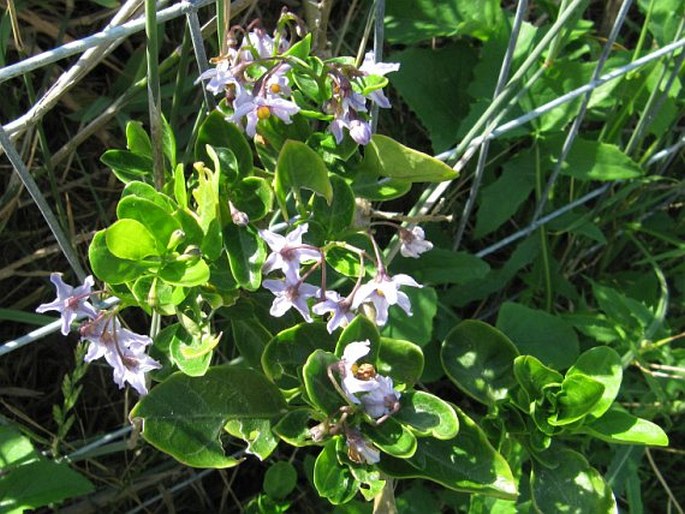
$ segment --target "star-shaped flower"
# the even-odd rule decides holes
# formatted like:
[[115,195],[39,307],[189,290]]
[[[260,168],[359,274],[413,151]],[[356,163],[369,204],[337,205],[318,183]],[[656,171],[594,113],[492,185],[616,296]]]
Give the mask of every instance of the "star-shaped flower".
[[[400,66],[400,63],[391,63],[375,62],[373,52],[370,51],[365,54],[365,57],[363,62],[359,69],[362,72],[368,75],[376,75],[383,76],[388,73],[398,71]],[[382,108],[390,108],[391,106],[389,101],[380,88],[368,94],[368,98]]]
[[378,387],[365,394],[361,397],[361,401],[367,414],[373,418],[377,419],[390,414],[396,411],[400,397],[400,393],[395,390],[392,379],[389,377],[377,374],[374,380],[378,383]]
[[[337,327],[346,327],[354,318],[354,314],[351,310],[351,301],[346,298],[342,297],[336,291],[330,290],[325,291],[325,299],[312,307],[312,311],[317,314],[322,316],[329,312],[331,315],[327,323],[327,329],[329,333],[333,333]],[[321,292],[319,291],[316,296],[321,297]]]
[[227,119],[232,122],[242,127],[242,118],[246,118],[246,123],[245,132],[251,137],[256,136],[257,121],[267,119],[273,115],[277,117],[287,124],[292,123],[291,116],[296,114],[300,111],[300,107],[293,102],[277,96],[262,96],[258,94],[254,96],[243,90],[235,100],[233,105],[234,109],[234,114]]
[[423,229],[418,226],[414,226],[411,230],[400,228],[399,236],[401,241],[400,252],[402,256],[406,257],[419,258],[420,254],[428,251],[433,248],[433,244],[425,239],[425,235]]
[[299,269],[302,262],[308,260],[320,260],[321,254],[317,248],[307,245],[302,242],[302,236],[308,231],[308,224],[304,223],[293,230],[285,236],[266,230],[260,230],[259,234],[266,242],[272,251],[265,261],[262,269],[263,273],[268,273],[274,270],[282,270],[287,280],[293,283],[299,281]]
[[372,376],[365,377],[362,379],[358,378],[359,367],[356,362],[368,354],[370,350],[370,340],[352,342],[347,345],[343,351],[343,355],[339,363],[339,367],[342,377],[341,385],[343,390],[352,403],[360,404],[361,400],[354,393],[368,392],[378,387]]
[[63,282],[60,273],[52,273],[50,279],[56,288],[57,297],[54,301],[39,305],[36,309],[37,312],[42,313],[48,311],[57,311],[61,313],[62,326],[61,331],[64,336],[69,333],[71,324],[78,317],[87,317],[93,319],[97,317],[98,313],[94,306],[87,301],[91,293],[94,282],[92,275],[85,278],[83,285],[75,288]]
[[376,322],[379,326],[383,326],[387,322],[389,306],[397,304],[409,315],[412,316],[411,304],[408,296],[398,289],[403,285],[414,287],[423,287],[407,274],[398,274],[391,277],[384,271],[380,270],[374,279],[359,287],[354,297],[352,305],[354,309],[358,308],[362,303],[368,302],[373,303],[376,313]]
[[270,309],[271,316],[279,317],[283,316],[289,309],[294,307],[303,317],[307,322],[311,322],[312,320],[307,303],[307,299],[315,296],[319,290],[316,286],[298,281],[294,283],[290,282],[287,280],[264,280],[262,285],[276,296]]

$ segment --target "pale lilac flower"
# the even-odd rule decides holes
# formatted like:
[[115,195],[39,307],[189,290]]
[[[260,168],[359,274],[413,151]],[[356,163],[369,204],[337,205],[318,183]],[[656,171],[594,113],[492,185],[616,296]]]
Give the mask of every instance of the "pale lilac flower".
[[[327,329],[329,333],[333,333],[337,327],[345,327],[353,320],[354,314],[351,310],[351,302],[346,298],[341,297],[336,291],[331,290],[327,290],[325,294],[325,299],[312,307],[312,311],[316,314],[322,316],[329,312],[331,315],[327,323]],[[322,296],[320,291],[317,294],[318,297]]]
[[292,283],[287,280],[264,280],[262,284],[276,296],[270,309],[270,314],[275,317],[282,317],[290,308],[294,307],[303,317],[307,322],[311,322],[312,320],[307,303],[307,299],[313,297],[317,294],[318,290],[316,286],[299,281]]
[[399,236],[401,241],[400,252],[402,256],[406,257],[419,258],[420,254],[428,251],[433,248],[433,244],[429,241],[425,240],[425,235],[423,229],[418,226],[414,226],[411,230],[400,228]]
[[142,396],[148,393],[145,377],[145,373],[152,370],[161,368],[161,364],[150,357],[145,353],[146,347],[153,343],[149,337],[131,331],[122,327],[117,317],[108,313],[102,313],[97,318],[82,326],[80,331],[83,338],[90,342],[84,361],[89,362],[104,357],[107,362],[113,369],[113,377],[116,384],[122,389],[126,381]]
[[411,277],[405,274],[397,274],[391,278],[386,272],[381,270],[379,271],[374,279],[359,287],[354,297],[352,305],[353,309],[358,308],[362,303],[369,302],[373,303],[376,313],[376,322],[379,326],[383,326],[387,322],[389,306],[397,304],[410,316],[412,315],[411,304],[408,296],[398,289],[403,285],[414,287],[423,287]]
[[371,127],[369,121],[362,121],[360,118],[350,120],[348,127],[351,138],[357,143],[362,145],[366,145],[370,142],[371,138]]
[[345,348],[341,359],[339,363],[339,369],[342,376],[341,387],[351,401],[356,404],[360,404],[361,402],[354,393],[367,392],[379,387],[372,376],[361,379],[357,377],[359,369],[357,361],[368,354],[370,350],[370,340],[349,343]]
[[290,97],[292,91],[289,85],[289,79],[285,74],[291,69],[290,65],[282,64],[277,67],[268,78],[264,86],[264,88],[267,97],[274,97],[279,98],[286,97]]
[[380,451],[363,437],[360,431],[351,427],[346,430],[346,440],[348,448],[348,456],[352,461],[360,464],[364,463],[369,464],[377,464],[380,460]]
[[61,333],[66,336],[69,333],[72,322],[78,317],[87,317],[93,319],[97,316],[97,311],[94,306],[87,301],[91,293],[92,288],[94,284],[94,280],[92,276],[85,277],[84,284],[75,288],[63,282],[60,273],[52,273],[50,279],[56,288],[57,298],[52,302],[41,304],[36,308],[36,312],[43,313],[47,311],[57,311],[61,313],[61,318],[62,322]]
[[[246,34],[243,40],[240,48],[241,52],[241,60],[250,61],[254,60],[253,49],[256,54],[258,59],[267,59],[274,56],[275,43],[274,39],[261,28],[258,28]],[[287,50],[289,43],[286,38],[281,38],[279,46],[279,53]]]
[[287,124],[292,123],[291,116],[296,114],[300,111],[300,107],[293,102],[279,97],[274,97],[254,96],[247,92],[243,91],[234,102],[234,114],[227,119],[237,125],[242,126],[241,118],[246,117],[246,124],[245,131],[251,137],[256,136],[256,129],[258,121],[266,119],[273,115],[277,117]]
[[302,242],[302,237],[308,230],[308,224],[304,223],[293,230],[284,236],[268,230],[260,230],[259,235],[269,246],[272,252],[266,259],[262,269],[263,273],[268,273],[274,270],[281,270],[284,274],[289,282],[294,283],[299,280],[299,267],[303,261],[312,260],[320,260],[321,254],[317,248],[307,245]]
[[225,59],[218,62],[216,66],[205,71],[197,78],[196,83],[207,79],[210,79],[205,88],[215,95],[217,95],[225,92],[228,85],[232,85],[235,87],[234,96],[239,96],[243,91],[242,84],[234,74],[232,61],[229,59]]
[[367,414],[373,418],[377,419],[390,414],[396,411],[400,395],[394,388],[392,378],[377,374],[374,379],[379,386],[361,397],[361,401]]
[[[400,66],[400,63],[391,63],[375,62],[373,52],[370,51],[366,53],[364,60],[359,70],[368,75],[376,75],[383,76],[388,73],[398,71]],[[389,101],[380,88],[368,94],[368,98],[382,108],[390,108],[391,106]]]

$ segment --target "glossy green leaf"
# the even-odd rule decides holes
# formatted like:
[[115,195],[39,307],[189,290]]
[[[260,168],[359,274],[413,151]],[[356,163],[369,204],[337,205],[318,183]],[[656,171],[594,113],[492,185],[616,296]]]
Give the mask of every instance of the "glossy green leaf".
[[352,190],[345,180],[337,175],[332,175],[330,178],[332,189],[332,200],[329,204],[323,197],[315,196],[313,203],[313,220],[324,226],[329,238],[333,238],[338,234],[349,229],[352,222],[355,209],[355,197]]
[[120,284],[134,280],[139,277],[144,275],[149,274],[148,268],[145,264],[135,261],[126,259],[122,259],[116,256],[109,250],[106,240],[106,230],[100,230],[94,236],[89,247],[89,260],[92,271],[99,279],[112,285]]
[[228,257],[232,273],[237,283],[242,287],[250,291],[256,291],[261,286],[261,269],[266,257],[266,246],[263,240],[255,233],[254,229],[229,223],[224,228],[223,232],[225,248],[228,253]]
[[297,483],[297,472],[295,468],[290,462],[284,461],[278,461],[270,466],[265,473],[263,484],[263,489],[266,494],[275,499],[280,499],[285,497],[291,493],[295,488]]
[[278,440],[271,429],[272,420],[268,419],[246,418],[248,419],[232,419],[228,421],[224,428],[229,434],[242,440],[247,443],[246,453],[256,456],[262,461],[266,460],[275,450],[278,444]]
[[164,116],[161,116],[162,128],[162,139],[161,137],[163,155],[166,157],[172,170],[176,167],[177,160],[176,157],[176,139],[172,128]]
[[434,288],[428,287],[420,288],[407,288],[403,291],[409,298],[412,309],[412,315],[407,315],[404,310],[395,308],[389,310],[388,321],[383,329],[383,335],[394,338],[412,341],[420,346],[424,346],[431,341],[433,330],[433,321],[437,313],[437,294]]
[[655,446],[668,446],[669,440],[665,432],[657,425],[645,419],[639,418],[617,408],[611,408],[602,417],[584,425],[579,429],[580,433],[585,433],[610,443],[627,444],[639,444]]
[[253,155],[250,147],[244,135],[236,125],[227,120],[224,114],[216,109],[207,116],[200,127],[195,145],[195,160],[202,161],[207,164],[212,161],[206,151],[206,144],[217,147],[225,147],[232,151],[237,160],[241,176],[247,176],[252,173],[253,165]]
[[255,318],[251,319],[231,319],[231,323],[233,340],[240,354],[247,362],[251,367],[258,368],[261,366],[261,356],[268,342],[273,338],[269,331]]
[[185,287],[192,287],[206,284],[210,277],[210,272],[209,267],[201,258],[192,264],[190,261],[181,261],[171,262],[162,267],[159,271],[158,276],[169,284]]
[[[340,407],[347,405],[347,400],[341,397],[334,387],[330,379],[328,372],[329,367],[336,364],[340,360],[332,353],[321,350],[315,350],[309,357],[304,364],[302,371],[303,381],[308,398],[317,408],[329,415],[335,414],[339,412]],[[333,378],[338,379],[338,373],[332,373]]]
[[463,284],[470,281],[484,278],[490,270],[490,266],[483,260],[465,252],[453,252],[449,250],[440,248],[435,248],[422,255],[420,259],[396,259],[392,268],[394,272],[409,274],[422,284]]
[[240,461],[225,454],[220,439],[225,424],[231,419],[274,417],[284,412],[285,404],[279,390],[262,375],[254,371],[224,365],[210,368],[203,377],[189,377],[181,373],[176,373],[152,389],[149,394],[141,399],[131,412],[130,419],[143,418],[142,435],[149,443],[187,465],[197,467],[222,468],[237,465]]
[[372,170],[382,176],[414,182],[439,182],[456,178],[459,174],[443,162],[429,155],[407,147],[391,138],[378,134],[374,134],[365,151],[369,156],[365,154],[364,169]]
[[117,206],[117,215],[119,219],[132,219],[141,223],[156,240],[157,249],[159,254],[163,254],[166,250],[171,237],[174,231],[182,229],[180,223],[163,208],[149,200],[139,197],[130,195],[125,197],[120,200]]
[[518,351],[512,342],[500,331],[483,322],[475,320],[466,320],[457,325],[446,337],[441,346],[441,361],[447,375],[460,389],[482,403],[492,405],[498,400],[505,398],[509,390],[515,383],[513,368],[514,359],[518,356]]
[[524,355],[515,358],[513,368],[514,376],[519,384],[527,394],[530,401],[541,400],[544,395],[543,390],[551,385],[560,387],[564,377],[558,372],[546,366],[535,357],[528,355]]
[[211,166],[214,171],[219,171],[222,179],[231,182],[235,181],[238,177],[239,173],[237,159],[234,154],[230,149],[222,147],[215,147],[210,145],[206,145],[206,151],[211,161]]
[[266,374],[270,378],[280,387],[286,389],[291,389],[300,386],[298,370],[305,362],[311,353],[318,349],[329,351],[333,350],[335,346],[335,338],[329,334],[324,323],[314,322],[316,323],[302,323],[281,332],[274,337],[267,345],[262,356],[262,366]]
[[343,330],[337,342],[335,350],[335,354],[338,358],[342,357],[345,347],[350,343],[368,340],[370,343],[370,351],[366,358],[370,362],[375,362],[378,356],[380,348],[380,335],[376,324],[366,316],[362,315],[357,315]]
[[328,499],[332,504],[337,505],[345,503],[351,499],[356,494],[358,487],[358,483],[351,473],[348,467],[340,463],[337,458],[336,439],[331,439],[325,445],[315,461],[313,477],[314,486],[321,497]]
[[552,417],[548,419],[549,424],[553,426],[562,426],[570,424],[581,419],[591,412],[601,399],[604,392],[604,386],[599,382],[581,373],[574,373],[563,380],[560,391],[556,396],[557,406],[557,411]]
[[361,169],[357,174],[351,185],[352,189],[356,196],[373,201],[387,201],[401,197],[408,193],[411,189],[412,184],[410,180],[396,179],[392,179],[388,177],[381,177],[372,169]]
[[330,204],[332,200],[333,191],[325,163],[317,153],[306,144],[295,140],[287,140],[283,146],[279,154],[275,173],[274,186],[276,193],[283,202],[287,193],[291,189],[298,190],[302,188],[310,190],[323,197]]
[[212,350],[219,340],[213,341],[208,338],[195,340],[178,324],[178,328],[169,341],[169,356],[172,362],[186,375],[193,377],[203,376],[209,368],[213,354]]
[[449,403],[432,394],[422,391],[408,391],[402,394],[400,401],[401,406],[398,412],[393,415],[394,419],[407,426],[421,436],[429,436],[443,440],[453,439],[457,435],[459,428],[459,420],[456,413]]
[[545,364],[558,369],[563,369],[573,365],[579,353],[579,344],[577,336],[572,327],[560,317],[552,315],[544,311],[533,309],[523,305],[511,302],[505,302],[501,307],[497,319],[496,326],[513,341],[520,353],[533,355]]
[[105,237],[108,248],[113,255],[122,259],[126,259],[135,261],[144,259],[146,257],[159,255],[156,241],[154,237],[143,224],[138,221],[131,219],[123,219],[117,221],[105,230]]
[[147,200],[157,205],[167,213],[172,214],[178,207],[173,200],[173,199],[165,194],[158,191],[152,185],[145,182],[137,181],[132,181],[125,186],[121,194],[121,199],[131,196]]
[[402,340],[384,337],[381,337],[380,344],[380,348],[376,364],[376,368],[379,373],[392,377],[395,382],[399,384],[403,384],[406,388],[412,387],[419,379],[423,371],[424,363],[424,359],[423,354],[419,346],[409,341]]
[[273,431],[282,439],[291,446],[300,447],[318,444],[312,440],[309,429],[319,423],[316,419],[312,418],[315,412],[308,408],[298,408],[290,411],[282,418],[278,422],[273,428]]
[[622,379],[623,371],[621,359],[617,352],[611,348],[604,346],[597,346],[583,353],[571,368],[566,372],[566,378],[578,373],[591,378],[601,383],[604,387],[602,398],[597,402],[592,411],[588,415],[590,419],[596,419],[602,417],[615,400],[620,388]]
[[219,215],[219,186],[220,172],[214,171],[207,167],[196,163],[195,167],[198,177],[198,184],[191,193],[197,205],[196,212],[198,216],[198,221],[204,232],[208,234],[211,226],[218,228],[217,219]]
[[151,158],[141,156],[125,150],[114,150],[107,150],[100,158],[101,162],[110,168],[117,178],[124,183],[136,180],[152,180],[152,174],[153,164]]
[[416,436],[402,424],[391,417],[386,420],[378,426],[366,424],[361,425],[361,432],[376,446],[386,454],[399,458],[409,458],[416,452],[417,444]]
[[268,181],[260,177],[251,176],[243,179],[233,185],[230,190],[230,197],[236,209],[247,214],[250,221],[256,221],[261,219],[271,212],[273,204],[274,196],[273,191]]
[[533,468],[531,474],[531,488],[534,505],[538,512],[562,512],[570,514],[618,514],[618,509],[610,487],[595,468],[591,467],[582,455],[569,449],[563,448],[553,451],[549,458],[554,460],[554,467],[546,467],[533,460]]
[[179,163],[174,170],[173,187],[173,194],[179,206],[183,209],[188,208],[188,196],[187,192],[186,181],[183,164]]
[[176,311],[176,306],[180,304],[187,296],[187,292],[183,287],[171,285],[151,275],[147,275],[136,280],[131,289],[131,291],[143,309],[150,313],[152,311],[146,308],[153,308],[162,315],[174,315]]
[[302,60],[304,60],[308,58],[311,51],[311,44],[312,34],[308,32],[302,39],[294,44],[285,52],[282,54],[285,55],[294,56]]
[[419,438],[415,455],[408,459],[400,459],[384,456],[378,466],[389,475],[400,478],[420,478],[430,480],[455,491],[480,494],[508,499],[516,499],[518,493],[512,473],[505,459],[492,447],[485,434],[475,423],[459,409],[455,407],[459,420],[460,430],[455,438],[444,441],[432,438]]

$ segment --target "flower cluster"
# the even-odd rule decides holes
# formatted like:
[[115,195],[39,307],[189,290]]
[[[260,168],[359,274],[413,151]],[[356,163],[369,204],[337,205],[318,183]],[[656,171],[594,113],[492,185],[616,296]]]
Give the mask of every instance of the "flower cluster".
[[99,310],[88,301],[91,295],[94,282],[92,276],[87,277],[82,285],[75,288],[63,282],[59,273],[53,273],[50,278],[57,290],[57,300],[37,306],[36,312],[60,311],[62,323],[61,331],[63,335],[68,335],[72,323],[78,319],[88,318],[79,328],[80,336],[91,343],[83,360],[90,362],[103,357],[113,369],[115,383],[122,389],[127,381],[141,395],[148,394],[145,373],[161,367],[159,363],[145,353],[146,349],[153,342],[149,337],[135,333],[123,327],[114,313]]
[[[388,319],[388,310],[391,305],[399,305],[408,315],[412,315],[411,304],[408,296],[400,290],[400,286],[423,287],[411,277],[405,274],[390,276],[379,260],[375,278],[364,284],[359,283],[348,296],[343,296],[333,290],[325,289],[325,284],[319,287],[306,283],[305,279],[317,268],[323,266],[323,250],[302,242],[302,237],[308,230],[308,224],[304,222],[285,236],[266,230],[259,230],[260,236],[268,245],[272,251],[266,259],[262,271],[266,273],[282,271],[284,279],[265,279],[262,285],[276,295],[270,310],[271,315],[280,317],[292,308],[298,311],[306,322],[312,321],[308,303],[309,298],[314,298],[315,302],[311,309],[317,315],[329,315],[327,327],[330,334],[339,327],[345,327],[354,317],[357,310],[365,304],[371,304],[374,308],[375,322],[380,326],[385,325]],[[301,277],[301,267],[310,263],[314,264]]]
[[[215,95],[223,94],[234,113],[226,118],[243,128],[250,137],[256,136],[259,121],[275,116],[287,124],[292,123],[292,117],[304,108],[309,112],[320,111],[314,117],[324,116],[330,120],[328,128],[339,145],[343,139],[343,128],[357,144],[367,145],[371,137],[368,102],[383,108],[390,108],[390,102],[382,92],[383,76],[400,68],[398,63],[375,63],[372,52],[367,53],[361,65],[357,66],[340,59],[323,61],[325,82],[329,97],[320,105],[302,104],[307,101],[302,94],[297,100],[302,106],[295,102],[291,86],[293,82],[292,74],[307,66],[304,61],[293,58],[287,54],[290,44],[287,38],[279,32],[274,38],[258,27],[244,34],[239,45],[234,30],[229,36],[229,47],[225,54],[213,60],[216,66],[202,73],[197,81],[206,81],[206,89]],[[365,85],[368,77],[380,82],[375,86]],[[312,68],[307,68],[303,73],[311,78]]]

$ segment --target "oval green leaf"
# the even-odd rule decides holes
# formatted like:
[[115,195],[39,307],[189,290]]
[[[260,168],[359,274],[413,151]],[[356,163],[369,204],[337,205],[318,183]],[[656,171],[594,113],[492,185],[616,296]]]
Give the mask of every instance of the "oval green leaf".
[[420,436],[431,436],[443,440],[453,439],[459,431],[459,422],[458,417],[451,405],[438,397],[423,391],[409,391],[402,394],[400,401],[401,408],[393,417],[401,423],[408,426]]
[[113,255],[122,259],[126,259],[136,261],[144,259],[146,257],[159,255],[155,238],[152,235],[143,224],[138,221],[131,219],[118,220],[105,231],[105,235],[107,246]]

